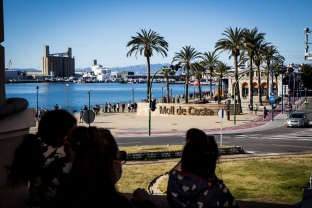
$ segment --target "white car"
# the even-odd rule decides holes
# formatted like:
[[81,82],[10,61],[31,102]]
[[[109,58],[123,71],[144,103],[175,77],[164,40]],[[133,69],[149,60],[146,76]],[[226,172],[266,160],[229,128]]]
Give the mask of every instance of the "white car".
[[304,127],[308,126],[310,121],[309,120],[307,114],[303,112],[295,112],[291,113],[287,119],[287,127]]

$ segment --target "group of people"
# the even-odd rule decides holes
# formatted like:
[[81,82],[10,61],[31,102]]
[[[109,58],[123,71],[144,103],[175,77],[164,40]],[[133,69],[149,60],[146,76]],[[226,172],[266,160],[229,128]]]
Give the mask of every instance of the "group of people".
[[[7,184],[12,187],[21,186],[28,186],[29,190],[28,207],[52,208],[57,207],[85,207],[148,208],[153,208],[157,206],[150,200],[150,196],[146,190],[141,188],[134,190],[133,196],[130,200],[117,191],[116,184],[122,176],[122,165],[126,163],[127,155],[125,151],[120,151],[115,139],[109,130],[104,128],[77,126],[77,119],[65,110],[51,110],[44,115],[38,125],[38,132],[34,134],[28,134],[17,148],[11,165],[7,167]],[[202,131],[198,129],[189,129],[186,134],[186,141],[181,160],[169,173],[169,178],[167,192],[167,199],[170,206],[175,208],[184,207],[239,207],[223,182],[215,174],[216,165],[219,158],[218,146],[213,136],[208,136]]]
[[7,175],[6,181],[9,186],[13,187],[24,186],[28,186],[29,192],[28,207],[52,208],[53,207],[75,207],[79,208],[92,207],[116,207],[120,208],[135,207],[156,207],[154,203],[149,199],[149,195],[145,189],[138,188],[134,191],[133,198],[130,200],[117,191],[116,184],[122,175],[122,166],[126,161],[126,152],[120,151],[114,137],[108,129],[92,127],[77,126],[77,119],[65,110],[53,110],[46,113],[42,118],[38,126],[38,132],[35,134],[28,134],[17,148],[11,165],[6,167]]
[[248,105],[249,111],[250,109],[250,114],[253,114],[253,110],[254,112],[257,116],[257,113],[259,108],[257,103],[253,105],[251,103]]

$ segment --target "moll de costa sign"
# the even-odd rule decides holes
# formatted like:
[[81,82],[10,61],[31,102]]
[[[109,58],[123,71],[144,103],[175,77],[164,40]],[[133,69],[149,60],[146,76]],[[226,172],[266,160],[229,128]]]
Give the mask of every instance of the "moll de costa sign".
[[197,106],[196,107],[192,106],[183,106],[174,105],[170,106],[159,106],[157,107],[160,115],[185,115],[204,116],[210,116],[215,115],[215,111],[213,109],[205,107]]

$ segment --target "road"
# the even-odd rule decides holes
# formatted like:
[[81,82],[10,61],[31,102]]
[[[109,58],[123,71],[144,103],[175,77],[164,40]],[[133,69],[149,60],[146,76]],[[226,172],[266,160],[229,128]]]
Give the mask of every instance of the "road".
[[[252,129],[239,133],[232,133],[222,132],[222,145],[231,145],[242,146],[246,152],[250,153],[261,154],[296,153],[308,152],[312,151],[312,106],[306,108],[302,106],[296,111],[303,111],[307,113],[310,120],[311,121],[309,127],[303,128],[288,128],[284,125],[273,129],[263,129],[256,131]],[[138,137],[134,138],[126,137],[120,137],[116,138],[117,142],[120,147],[124,146],[149,145],[184,145],[185,141],[185,136],[175,135],[168,135],[158,136],[154,136]],[[221,142],[221,132],[213,132],[219,145]]]

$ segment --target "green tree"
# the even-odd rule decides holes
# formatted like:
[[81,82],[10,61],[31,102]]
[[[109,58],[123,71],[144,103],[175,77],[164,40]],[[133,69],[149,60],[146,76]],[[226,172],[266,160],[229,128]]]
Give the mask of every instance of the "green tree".
[[197,61],[191,65],[192,74],[198,81],[198,88],[199,96],[199,100],[201,100],[201,82],[200,82],[203,77],[204,73],[205,75],[206,69],[204,66],[203,62]]
[[269,82],[270,71],[271,65],[271,61],[273,61],[273,59],[274,55],[278,54],[278,51],[276,46],[272,45],[266,45],[263,50],[264,59],[266,64],[267,70],[267,91],[266,100],[269,100],[269,85],[270,87]]
[[214,69],[216,68],[218,61],[219,63],[218,58],[219,58],[217,54],[216,56],[216,51],[211,51],[213,52],[205,52],[203,55],[203,62],[204,66],[208,69],[209,73],[208,73],[210,77],[210,98],[212,101],[212,81]]
[[132,53],[135,53],[136,58],[139,52],[141,56],[143,53],[146,58],[147,62],[147,98],[149,99],[150,77],[150,59],[152,56],[154,51],[155,51],[163,56],[167,56],[168,47],[168,43],[164,40],[164,38],[154,31],[150,30],[149,31],[143,30],[141,30],[141,33],[137,32],[137,36],[131,36],[132,40],[127,43],[127,47],[131,46],[132,47],[127,54],[127,57],[132,55]]
[[311,81],[312,77],[312,66],[311,66],[307,64],[302,64],[301,69],[301,71],[303,75],[302,79],[303,83],[303,87],[310,87],[312,85]]
[[263,40],[264,41],[260,41],[257,45],[257,50],[255,51],[254,60],[257,70],[258,74],[257,72],[258,76],[259,92],[258,97],[259,95],[259,105],[262,106],[263,106],[262,95],[263,97],[263,88],[261,82],[261,78],[260,65],[264,60],[265,62],[265,56],[264,56],[267,45],[271,43],[266,42]]
[[[230,55],[229,59],[230,58],[233,57],[234,61],[235,78],[236,84],[237,82],[238,84],[238,65],[237,67],[238,60],[238,56],[240,56],[240,52],[243,48],[243,39],[245,28],[237,28],[237,26],[234,30],[230,27],[231,28],[226,28],[226,30],[221,34],[226,37],[217,41],[215,47],[216,45],[216,51],[220,50],[221,52],[225,51],[229,51]],[[240,92],[239,85],[237,84],[236,87],[236,95],[238,96],[238,100],[240,111],[242,114],[242,110]],[[236,97],[235,99],[234,103],[236,101]]]
[[278,92],[278,89],[277,78],[281,73],[282,68],[283,70],[283,64],[285,60],[285,58],[284,57],[280,55],[275,55],[277,56],[274,56],[273,66],[274,72],[275,81],[277,85],[276,86],[276,92]]
[[191,68],[191,62],[199,58],[199,59],[202,58],[202,53],[196,51],[195,48],[194,48],[190,46],[186,46],[181,48],[183,49],[179,51],[181,52],[176,52],[172,62],[178,62],[178,65],[184,67],[186,71],[185,92],[185,103],[188,103],[188,89],[189,75],[189,71]]
[[230,72],[228,72],[230,68],[231,67],[229,67],[224,63],[220,61],[219,61],[216,68],[215,72],[215,76],[218,77],[218,104],[222,103],[221,102],[222,90],[222,81],[223,77],[224,77]]
[[[251,30],[250,29],[246,29],[244,30],[243,43],[243,49],[247,52],[248,58],[249,56],[250,67],[249,71],[250,71],[249,75],[250,79],[249,84],[250,82],[250,104],[253,105],[253,94],[254,90],[253,81],[254,74],[253,67],[253,61],[255,53],[259,48],[259,44],[264,40],[264,37],[265,33],[260,33],[259,34],[257,26]],[[258,90],[260,94],[260,83]]]
[[172,70],[167,66],[168,67],[163,67],[161,74],[163,74],[164,78],[165,78],[166,92],[166,97],[167,103],[170,103],[169,88],[169,76],[173,76],[175,73],[176,72]]

